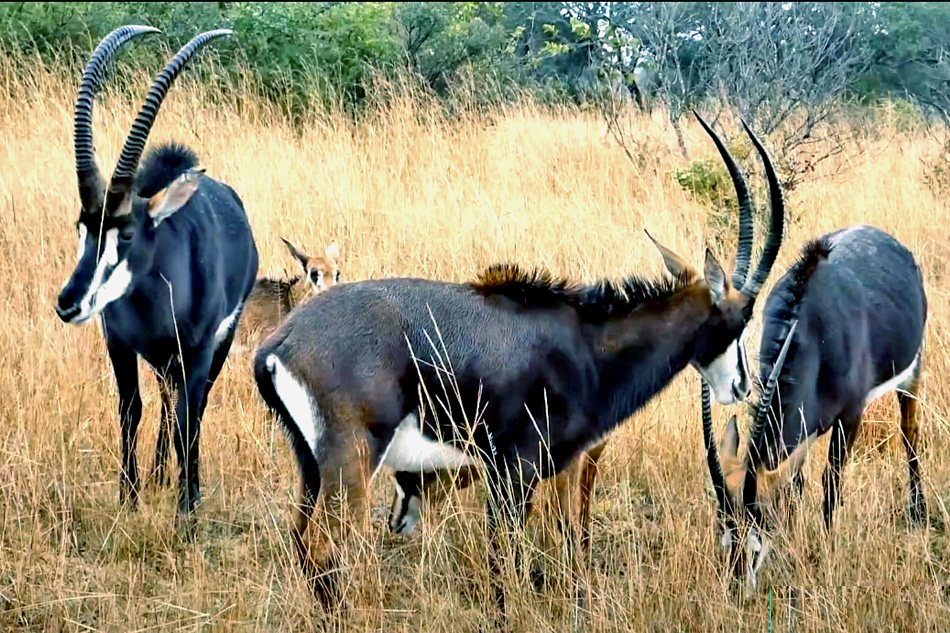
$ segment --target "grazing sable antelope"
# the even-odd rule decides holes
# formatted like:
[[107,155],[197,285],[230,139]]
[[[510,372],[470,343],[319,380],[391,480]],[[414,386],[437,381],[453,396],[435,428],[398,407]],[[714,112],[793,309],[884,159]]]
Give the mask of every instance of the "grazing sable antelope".
[[171,85],[192,56],[210,40],[232,33],[223,29],[200,34],[183,47],[156,78],[127,139],[107,188],[95,161],[92,140],[92,105],[101,84],[103,69],[123,43],[157,29],[127,25],[108,34],[96,48],[84,72],[75,111],[75,148],[81,204],[77,266],[57,299],[56,312],[65,323],[82,324],[99,314],[118,388],[122,452],[119,499],[135,507],[139,486],[134,445],[142,407],[138,383],[137,354],[149,363],[162,383],[163,419],[170,419],[172,399],[166,383],[177,393],[174,440],[180,466],[177,522],[192,533],[194,508],[199,501],[198,452],[199,426],[209,392],[221,369],[232,341],[234,327],[256,276],[258,255],[242,202],[234,190],[196,170],[197,156],[186,147],[170,143],[152,150],[139,165],[151,126]]
[[[293,535],[304,571],[325,608],[335,606],[336,549],[346,535],[345,511],[364,507],[367,487],[382,465],[402,474],[484,464],[491,493],[487,513],[494,595],[504,615],[504,592],[499,582],[498,548],[501,524],[511,528],[526,519],[536,481],[556,475],[661,391],[688,365],[697,366],[723,404],[745,398],[750,385],[740,339],[753,313],[755,299],[774,262],[785,230],[782,194],[768,155],[751,131],[746,128],[765,165],[771,192],[771,224],[764,253],[754,273],[749,275],[753,229],[751,198],[737,166],[717,135],[700,119],[721,153],[736,186],[740,210],[739,249],[732,284],[708,248],[703,277],[670,250],[657,244],[673,280],[650,280],[631,275],[619,283],[604,281],[592,286],[571,285],[542,271],[526,272],[513,265],[493,265],[474,282],[461,284],[421,279],[370,280],[336,286],[312,298],[288,316],[258,348],[253,366],[263,401],[276,412],[290,437],[303,477]],[[424,396],[429,402],[425,426],[419,425]]]
[[[792,503],[800,496],[804,482],[801,469],[810,444],[819,436],[831,431],[827,468],[823,477],[825,527],[830,530],[840,490],[841,472],[859,430],[865,405],[896,389],[909,471],[908,517],[913,526],[924,522],[927,512],[920,480],[916,402],[920,384],[927,305],[922,274],[912,254],[892,236],[876,228],[864,225],[834,231],[806,245],[797,263],[778,281],[764,308],[760,369],[765,386],[757,410],[744,460],[737,457],[739,439],[735,416],[728,423],[721,445],[722,459],[716,453],[711,429],[708,388],[704,385],[704,428],[710,468],[723,522],[721,545],[732,553],[736,573],[745,570],[747,586],[753,590],[770,548],[760,529],[776,522],[778,505],[786,492],[792,492]],[[743,551],[735,532],[741,507],[752,522]]]
[[335,242],[326,247],[323,256],[312,257],[299,250],[287,240],[280,237],[302,270],[302,274],[286,279],[261,278],[256,281],[246,301],[241,321],[238,325],[235,337],[235,351],[252,350],[258,340],[265,338],[291,310],[312,294],[318,293],[340,282],[341,272],[338,265],[340,254],[339,245]]

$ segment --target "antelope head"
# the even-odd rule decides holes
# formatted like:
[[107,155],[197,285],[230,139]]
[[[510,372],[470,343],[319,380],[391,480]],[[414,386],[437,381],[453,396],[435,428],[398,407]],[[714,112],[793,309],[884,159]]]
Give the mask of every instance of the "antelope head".
[[[761,396],[751,430],[748,448],[743,458],[739,458],[739,434],[736,416],[731,416],[717,452],[712,429],[709,388],[704,380],[702,388],[703,429],[709,467],[719,506],[720,528],[720,549],[731,560],[734,574],[744,576],[747,588],[750,592],[755,590],[759,574],[771,550],[770,541],[764,532],[779,523],[793,476],[800,471],[807,456],[811,441],[802,442],[788,455],[777,461],[777,467],[770,469],[765,467],[759,454],[769,414],[774,411],[772,403],[790,345],[798,322],[793,320]],[[740,526],[747,528],[744,544],[738,533]]]
[[755,301],[775,262],[784,234],[784,201],[780,184],[768,154],[758,139],[743,121],[743,126],[763,161],[770,190],[771,219],[768,236],[761,259],[754,272],[750,271],[754,225],[751,195],[740,170],[723,142],[698,114],[694,113],[700,123],[713,140],[729,172],[737,194],[740,218],[736,266],[730,280],[711,251],[707,250],[702,276],[687,264],[683,258],[650,237],[662,256],[666,269],[675,277],[702,279],[709,293],[710,311],[706,318],[704,335],[697,339],[692,363],[711,387],[717,401],[723,404],[731,404],[742,401],[748,396],[751,386],[745,340],[746,327],[752,317]]
[[56,312],[64,322],[78,325],[88,321],[111,303],[129,292],[137,275],[150,270],[155,251],[157,227],[185,205],[200,186],[203,170],[187,169],[161,191],[148,191],[136,179],[136,173],[149,133],[168,90],[189,59],[210,40],[231,33],[227,30],[210,31],[197,36],[182,48],[156,78],[126,140],[110,182],[106,185],[97,165],[93,151],[92,110],[95,97],[101,87],[103,70],[121,46],[130,40],[159,30],[143,26],[122,26],[106,36],[95,50],[83,74],[74,114],[74,140],[81,209],[77,223],[78,243],[76,267],[57,298]]

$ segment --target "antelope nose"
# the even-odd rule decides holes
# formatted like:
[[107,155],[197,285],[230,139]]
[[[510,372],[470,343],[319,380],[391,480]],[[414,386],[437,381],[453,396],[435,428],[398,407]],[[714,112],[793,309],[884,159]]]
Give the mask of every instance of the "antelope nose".
[[68,323],[80,313],[81,309],[77,304],[67,305],[63,305],[68,303],[68,298],[65,302],[63,297],[61,295],[55,307],[56,313],[64,322]]

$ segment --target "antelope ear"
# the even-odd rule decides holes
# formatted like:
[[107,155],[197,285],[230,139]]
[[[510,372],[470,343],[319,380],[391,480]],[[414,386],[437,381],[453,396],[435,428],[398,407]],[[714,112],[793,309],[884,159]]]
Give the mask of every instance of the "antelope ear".
[[726,457],[735,458],[738,452],[739,436],[736,417],[734,414],[727,424],[726,429],[721,441],[720,450],[721,454]]
[[664,264],[671,275],[678,278],[682,276],[695,277],[697,272],[681,257],[673,251],[664,246],[651,236],[648,231],[645,231],[647,235],[661,254]]
[[713,301],[718,302],[725,297],[726,291],[726,278],[722,268],[711,251],[707,248],[704,268],[705,280],[711,291]]
[[304,271],[306,273],[310,258],[310,257],[299,250],[285,238],[281,237],[280,239],[284,242],[293,257],[297,259]]
[[327,257],[335,262],[339,259],[340,255],[340,250],[339,246],[337,242],[334,242],[325,249],[325,253],[326,257]]
[[147,205],[149,214],[154,224],[157,225],[182,208],[194,194],[205,171],[204,169],[189,169],[179,176],[167,187],[150,198]]

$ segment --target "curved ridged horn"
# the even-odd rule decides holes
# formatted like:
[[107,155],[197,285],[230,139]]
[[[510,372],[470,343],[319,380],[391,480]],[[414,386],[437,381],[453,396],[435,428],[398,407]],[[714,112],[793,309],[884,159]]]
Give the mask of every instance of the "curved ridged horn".
[[707,462],[713,486],[719,506],[720,513],[725,516],[730,515],[730,501],[726,492],[724,476],[716,445],[711,416],[710,388],[705,379],[701,379],[702,387],[702,411],[703,433]]
[[745,122],[741,121],[743,126],[763,161],[770,191],[770,225],[768,235],[761,259],[755,272],[742,289],[743,293],[752,297],[756,297],[769,274],[774,264],[783,239],[784,227],[784,200],[781,186],[772,163],[764,147]]
[[752,198],[741,172],[727,148],[718,136],[694,109],[693,113],[703,128],[712,138],[726,166],[734,185],[737,194],[739,213],[739,236],[735,270],[732,277],[732,283],[735,288],[740,288],[746,283],[751,261],[752,247],[754,236],[754,221],[752,211]]
[[751,443],[749,445],[749,454],[753,461],[757,461],[761,457],[758,453],[758,444],[765,429],[766,422],[768,421],[769,411],[772,407],[772,398],[775,394],[775,389],[778,385],[778,378],[782,371],[782,367],[785,363],[785,358],[792,343],[792,338],[795,334],[795,329],[798,325],[798,319],[794,319],[789,327],[782,347],[777,356],[762,394],[762,398],[759,402],[759,407],[755,413],[755,421],[752,425]]
[[226,28],[203,33],[197,36],[180,49],[174,57],[156,77],[151,88],[126,140],[109,186],[109,211],[114,214],[117,208],[132,186],[137,168],[149,134],[160,107],[172,84],[186,64],[197,51],[208,42],[217,37],[229,35],[234,33]]
[[95,160],[93,143],[92,114],[95,97],[101,88],[104,68],[122,46],[128,41],[149,33],[159,33],[159,29],[146,26],[128,25],[117,28],[103,38],[93,52],[82,76],[74,111],[74,140],[77,176],[82,208],[90,211],[98,209],[101,204],[105,185]]
[[765,431],[769,412],[782,368],[784,364],[798,322],[795,318],[791,323],[782,347],[774,363],[760,400],[752,428],[750,440],[745,483],[743,493],[744,505],[748,507],[752,506],[757,491],[755,482],[756,474],[755,469],[761,458],[758,446],[762,436]]

